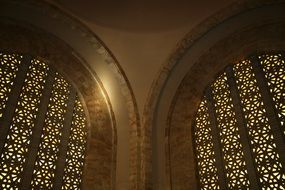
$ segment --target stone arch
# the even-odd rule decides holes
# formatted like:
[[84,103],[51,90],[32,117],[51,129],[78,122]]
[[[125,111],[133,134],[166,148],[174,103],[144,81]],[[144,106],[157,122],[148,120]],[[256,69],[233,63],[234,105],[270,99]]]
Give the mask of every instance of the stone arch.
[[[155,187],[158,189],[182,189],[197,188],[195,185],[195,166],[188,161],[193,159],[192,148],[191,129],[191,120],[200,100],[204,87],[210,82],[217,73],[229,63],[240,60],[250,53],[255,53],[272,50],[280,50],[284,49],[284,37],[282,36],[284,24],[285,16],[282,12],[282,6],[284,9],[284,1],[273,2],[255,1],[248,1],[246,2],[238,2],[218,13],[201,24],[193,30],[182,40],[177,49],[170,57],[168,61],[162,69],[157,80],[153,83],[153,87],[149,96],[148,103],[145,107],[143,119],[143,127],[149,134],[151,130],[153,135],[152,140],[155,141],[152,145],[152,162]],[[144,143],[147,145],[149,140],[146,135]],[[151,160],[145,160],[146,165],[151,163]]]
[[[202,97],[203,92],[206,87],[224,67],[233,62],[244,59],[249,53],[247,52],[258,53],[282,50],[285,48],[284,40],[281,35],[284,31],[279,33],[280,34],[279,39],[268,39],[268,41],[263,41],[262,44],[258,43],[254,45],[250,44],[247,48],[243,45],[244,51],[238,53],[238,47],[235,47],[237,54],[226,57],[224,61],[221,61],[221,56],[224,55],[225,47],[230,48],[224,44],[220,44],[220,52],[213,51],[213,55],[208,58],[209,54],[197,62],[197,68],[194,69],[187,74],[181,83],[172,102],[168,117],[167,136],[167,141],[166,143],[168,175],[172,188],[177,188],[177,184],[187,184],[188,180],[188,187],[196,184],[196,173],[192,134],[192,127],[191,127],[194,116]],[[178,166],[185,159],[192,160],[186,164],[187,170],[184,170]],[[285,25],[280,23],[272,27],[278,30],[276,27],[280,29]],[[270,36],[272,28],[266,33]],[[181,147],[181,149],[176,151],[174,147]],[[179,154],[179,152],[186,152],[187,149],[189,151],[184,154]],[[189,183],[189,179],[192,179],[192,184]],[[209,64],[208,69],[204,64]],[[239,43],[238,37],[235,42]],[[176,178],[170,176],[181,176]],[[260,40],[264,39],[263,37],[258,38]],[[214,57],[219,54],[221,55],[214,58]],[[192,174],[187,176],[186,173]],[[215,46],[215,50],[219,46]],[[253,34],[259,30],[257,29]],[[185,143],[182,141],[185,140]]]
[[[140,162],[139,158],[140,136],[139,118],[136,103],[129,83],[124,73],[115,58],[94,33],[87,28],[79,21],[70,16],[60,9],[47,2],[29,1],[14,1],[5,1],[1,2],[1,12],[0,16],[1,24],[1,45],[2,49],[16,51],[24,53],[28,52],[41,57],[52,64],[76,86],[81,93],[89,113],[97,113],[96,118],[90,116],[90,120],[101,126],[107,123],[109,129],[113,127],[112,131],[112,135],[108,135],[110,131],[106,132],[104,127],[97,127],[93,135],[101,140],[94,139],[95,144],[112,147],[111,149],[101,150],[104,154],[112,155],[107,159],[109,163],[105,165],[103,159],[95,164],[99,167],[110,167],[111,177],[109,178],[104,170],[98,169],[102,178],[106,177],[108,182],[100,179],[93,180],[92,177],[86,177],[87,181],[96,183],[100,188],[136,189],[139,185],[140,175],[139,170]],[[112,140],[106,140],[112,136]],[[17,40],[22,42],[17,44]],[[128,142],[124,139],[130,139]],[[8,31],[12,33],[5,33]]]
[[[116,131],[113,114],[108,107],[108,103],[105,98],[101,86],[97,81],[83,66],[78,58],[73,55],[71,48],[65,45],[56,38],[36,29],[19,26],[19,23],[1,22],[1,29],[0,33],[1,39],[1,50],[7,52],[14,52],[33,55],[43,60],[60,72],[64,76],[77,88],[85,105],[85,109],[88,116],[89,125],[88,126],[88,149],[86,159],[84,178],[85,178],[84,182],[85,186],[97,186],[102,185],[102,187],[111,188],[113,178],[112,174],[115,170],[116,140]],[[103,148],[107,153],[101,157],[99,153]],[[99,175],[96,170],[103,171]],[[103,168],[99,167],[105,165]]]
[[[265,52],[261,54],[252,54],[244,60],[237,60],[234,64],[229,63],[226,68],[216,75],[214,81],[210,81],[203,93],[201,102],[192,122],[192,133],[194,152],[197,159],[197,168],[199,172],[199,184],[202,189],[206,188],[215,189],[214,183],[207,183],[213,179],[201,176],[211,176],[211,161],[203,162],[203,157],[211,156],[211,150],[205,154],[198,153],[205,147],[215,146],[215,155],[220,155],[215,160],[220,163],[216,170],[219,170],[219,185],[221,189],[235,188],[242,189],[247,186],[251,189],[257,189],[275,186],[282,186],[284,178],[278,177],[274,180],[273,176],[268,178],[263,175],[273,168],[277,176],[285,176],[284,170],[285,158],[283,153],[285,148],[282,124],[283,120],[281,108],[283,104],[282,98],[284,69],[283,52]],[[263,158],[266,159],[267,167],[263,171]],[[208,145],[209,139],[213,139],[214,143]],[[257,148],[261,143],[264,148]],[[211,133],[204,132],[210,129]],[[224,149],[220,152],[217,150],[221,148]],[[275,163],[280,163],[276,168]],[[262,113],[257,115],[255,111]],[[206,128],[211,125],[215,127]],[[205,170],[200,170],[205,166]],[[255,136],[254,140],[251,138]]]

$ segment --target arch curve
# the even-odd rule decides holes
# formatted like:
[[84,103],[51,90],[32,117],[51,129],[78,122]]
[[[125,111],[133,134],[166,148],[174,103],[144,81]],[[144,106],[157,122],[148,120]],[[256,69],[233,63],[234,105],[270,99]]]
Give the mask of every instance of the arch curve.
[[[16,0],[14,1],[2,1],[0,17],[4,27],[1,26],[1,37],[11,40],[2,42],[3,49],[12,49],[12,46],[18,47],[12,51],[27,52],[41,56],[52,64],[68,78],[71,80],[81,93],[86,103],[88,110],[88,103],[91,112],[97,113],[96,118],[91,118],[90,121],[97,123],[99,127],[92,133],[91,137],[98,137],[99,141],[94,140],[94,143],[101,141],[104,146],[112,147],[112,150],[106,149],[107,153],[102,149],[103,154],[113,155],[107,159],[111,163],[106,167],[112,167],[111,176],[109,182],[105,184],[100,180],[93,180],[89,178],[89,182],[93,181],[104,189],[108,187],[122,189],[137,188],[139,184],[139,163],[140,129],[139,118],[136,103],[129,83],[123,71],[114,57],[95,34],[81,23],[81,22],[70,16],[63,10],[46,1],[41,2],[32,0],[23,2]],[[96,162],[97,166],[103,167],[102,162]],[[114,127],[111,135],[106,131]],[[107,175],[103,168],[101,176]],[[10,30],[11,34],[2,32],[6,30]],[[94,160],[97,156],[93,155],[89,158]],[[15,40],[19,40],[22,42],[17,44]],[[109,127],[104,127],[105,123]],[[125,141],[125,139],[130,139],[130,141]],[[111,142],[108,138],[112,138]],[[61,56],[64,54],[68,56]]]
[[[33,55],[47,63],[54,68],[70,81],[80,94],[83,103],[88,117],[88,144],[85,168],[84,178],[90,180],[84,180],[84,184],[90,186],[96,186],[99,181],[104,181],[103,185],[107,187],[112,185],[112,181],[114,177],[112,173],[115,171],[116,139],[116,129],[112,114],[110,111],[102,90],[98,82],[82,64],[80,60],[72,54],[71,48],[65,45],[58,39],[32,27],[27,28],[27,25],[23,26],[19,26],[19,23],[15,23],[10,21],[1,21],[1,44],[0,49],[1,49],[7,52],[14,52]],[[102,147],[102,143],[108,154],[100,157],[98,153]],[[99,168],[103,161],[107,163],[104,165],[111,166],[108,168]],[[104,171],[101,176],[97,173],[97,169]],[[96,183],[92,184],[90,178]],[[104,180],[106,174],[108,178]],[[97,153],[97,157],[93,155]],[[97,179],[93,177],[97,175]]]
[[[152,160],[145,160],[146,164],[152,163],[153,169],[154,179],[153,183],[156,184],[157,189],[164,189],[168,187],[186,189],[191,187],[195,187],[195,182],[190,185],[189,178],[195,180],[196,177],[194,165],[190,165],[188,159],[193,157],[191,152],[192,142],[191,138],[185,134],[191,134],[190,120],[193,116],[192,111],[196,110],[203,90],[207,83],[213,79],[216,73],[229,63],[243,58],[251,52],[256,53],[260,52],[284,49],[284,37],[282,36],[285,17],[281,9],[284,8],[284,1],[273,2],[255,1],[248,1],[246,2],[238,2],[215,15],[190,32],[181,42],[166,64],[162,69],[157,79],[153,84],[152,90],[149,96],[148,103],[145,107],[143,119],[143,128],[149,133],[152,131],[154,143],[152,145]],[[188,154],[181,154],[187,150]],[[146,138],[145,144],[150,140]],[[183,187],[178,185],[183,183]],[[184,163],[182,168],[181,163]]]

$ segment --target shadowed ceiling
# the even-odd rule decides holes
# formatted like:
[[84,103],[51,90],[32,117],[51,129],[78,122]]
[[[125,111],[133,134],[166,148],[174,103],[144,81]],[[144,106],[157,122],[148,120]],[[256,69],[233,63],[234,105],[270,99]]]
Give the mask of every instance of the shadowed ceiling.
[[65,7],[78,16],[90,22],[94,22],[98,25],[105,27],[135,32],[151,32],[159,30],[168,30],[180,28],[190,24],[189,21],[199,20],[212,11],[223,6],[231,1],[224,0],[214,1],[203,0],[199,1],[179,0],[173,1],[166,1],[158,0],[154,1],[150,0],[140,1],[127,0],[123,1],[110,1],[87,0],[82,3],[82,1],[74,0],[57,0],[58,3]]
[[161,66],[166,63],[169,56],[175,49],[178,42],[193,28],[211,15],[232,3],[235,0],[219,0],[213,1],[209,0],[191,1],[183,0],[169,1],[155,0],[157,1],[147,0],[143,1],[135,0],[114,1],[106,0],[87,0],[83,1],[73,0],[54,0],[53,3],[66,10],[86,24],[104,42],[114,55],[124,70],[134,92],[138,105],[141,114],[152,83],[156,78]]

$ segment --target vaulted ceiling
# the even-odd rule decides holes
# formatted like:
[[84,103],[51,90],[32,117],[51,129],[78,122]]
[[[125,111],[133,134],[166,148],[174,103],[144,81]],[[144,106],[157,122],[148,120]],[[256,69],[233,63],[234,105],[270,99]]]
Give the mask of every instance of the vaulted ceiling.
[[180,40],[196,26],[209,17],[234,2],[234,0],[219,0],[213,1],[209,0],[193,1],[185,0],[169,1],[158,0],[154,1],[150,0],[135,0],[137,1],[127,0],[118,1],[92,0],[78,1],[76,0],[54,0],[53,2],[64,9],[71,14],[75,16],[87,25],[106,45],[116,58],[124,70],[134,92],[140,113],[142,113],[152,82],[154,82],[162,66],[167,62],[170,55],[175,49]]
[[[200,95],[205,86],[230,58],[233,60],[244,56],[245,51],[252,51],[261,50],[270,43],[258,43],[266,40],[266,35],[273,44],[279,41],[281,30],[271,37],[271,27],[257,35],[260,26],[285,20],[284,7],[277,3],[285,0],[201,0],[197,1],[181,0],[172,1],[152,0],[120,0],[116,1],[106,0],[47,0],[43,1],[31,0],[24,1],[18,0],[0,0],[4,2],[0,7],[0,21],[7,18],[17,21],[17,23],[34,27],[56,38],[71,49],[69,52],[79,60],[84,68],[98,81],[108,104],[110,119],[112,118],[114,130],[112,134],[101,134],[99,130],[94,132],[103,136],[113,135],[114,141],[111,163],[112,167],[112,188],[117,189],[171,189],[169,173],[167,175],[167,132],[169,116],[173,106],[173,102],[182,80],[188,75],[190,83],[189,94],[194,97],[183,97],[191,102],[178,112],[186,113],[185,109],[195,111],[195,107],[199,102]],[[178,131],[186,137],[177,136],[178,141],[190,141],[189,122],[191,115],[184,114],[185,118],[178,117],[179,122],[185,125],[185,129]],[[184,166],[180,160],[175,160],[179,169],[176,178],[184,177],[185,181],[189,181],[189,173],[182,171]],[[182,156],[185,160],[184,150],[178,148],[176,156]],[[65,69],[72,67],[70,63],[65,63]],[[85,75],[79,68],[78,76]],[[85,82],[76,81],[85,87]],[[100,153],[95,152],[94,159]],[[34,49],[33,41],[29,42]],[[233,46],[232,41],[238,42]]]

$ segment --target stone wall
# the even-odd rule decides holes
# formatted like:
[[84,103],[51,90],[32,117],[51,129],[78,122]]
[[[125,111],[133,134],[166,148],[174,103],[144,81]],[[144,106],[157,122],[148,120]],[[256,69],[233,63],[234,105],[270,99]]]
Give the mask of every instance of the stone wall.
[[203,92],[207,85],[215,79],[218,73],[224,69],[229,64],[237,62],[254,53],[283,50],[285,49],[285,39],[284,35],[285,29],[285,23],[284,19],[266,22],[265,22],[250,26],[251,27],[242,28],[231,35],[226,37],[218,42],[212,47],[209,48],[190,69],[180,85],[175,97],[173,100],[171,109],[169,113],[169,125],[166,133],[167,147],[168,170],[172,187],[174,190],[198,189],[198,184],[194,152],[194,146],[192,136],[192,122],[196,113],[199,104],[202,98]]
[[116,155],[116,132],[114,118],[108,100],[104,94],[104,89],[101,87],[100,82],[95,80],[96,76],[95,73],[90,73],[86,67],[83,59],[82,59],[69,47],[65,43],[53,36],[35,28],[25,23],[17,23],[13,21],[4,20],[0,20],[1,24],[0,29],[0,51],[5,52],[30,54],[43,60],[68,79],[75,87],[81,96],[82,101],[85,106],[86,113],[88,117],[88,140],[85,164],[83,185],[84,189],[94,189],[98,190],[103,189],[114,189]]

